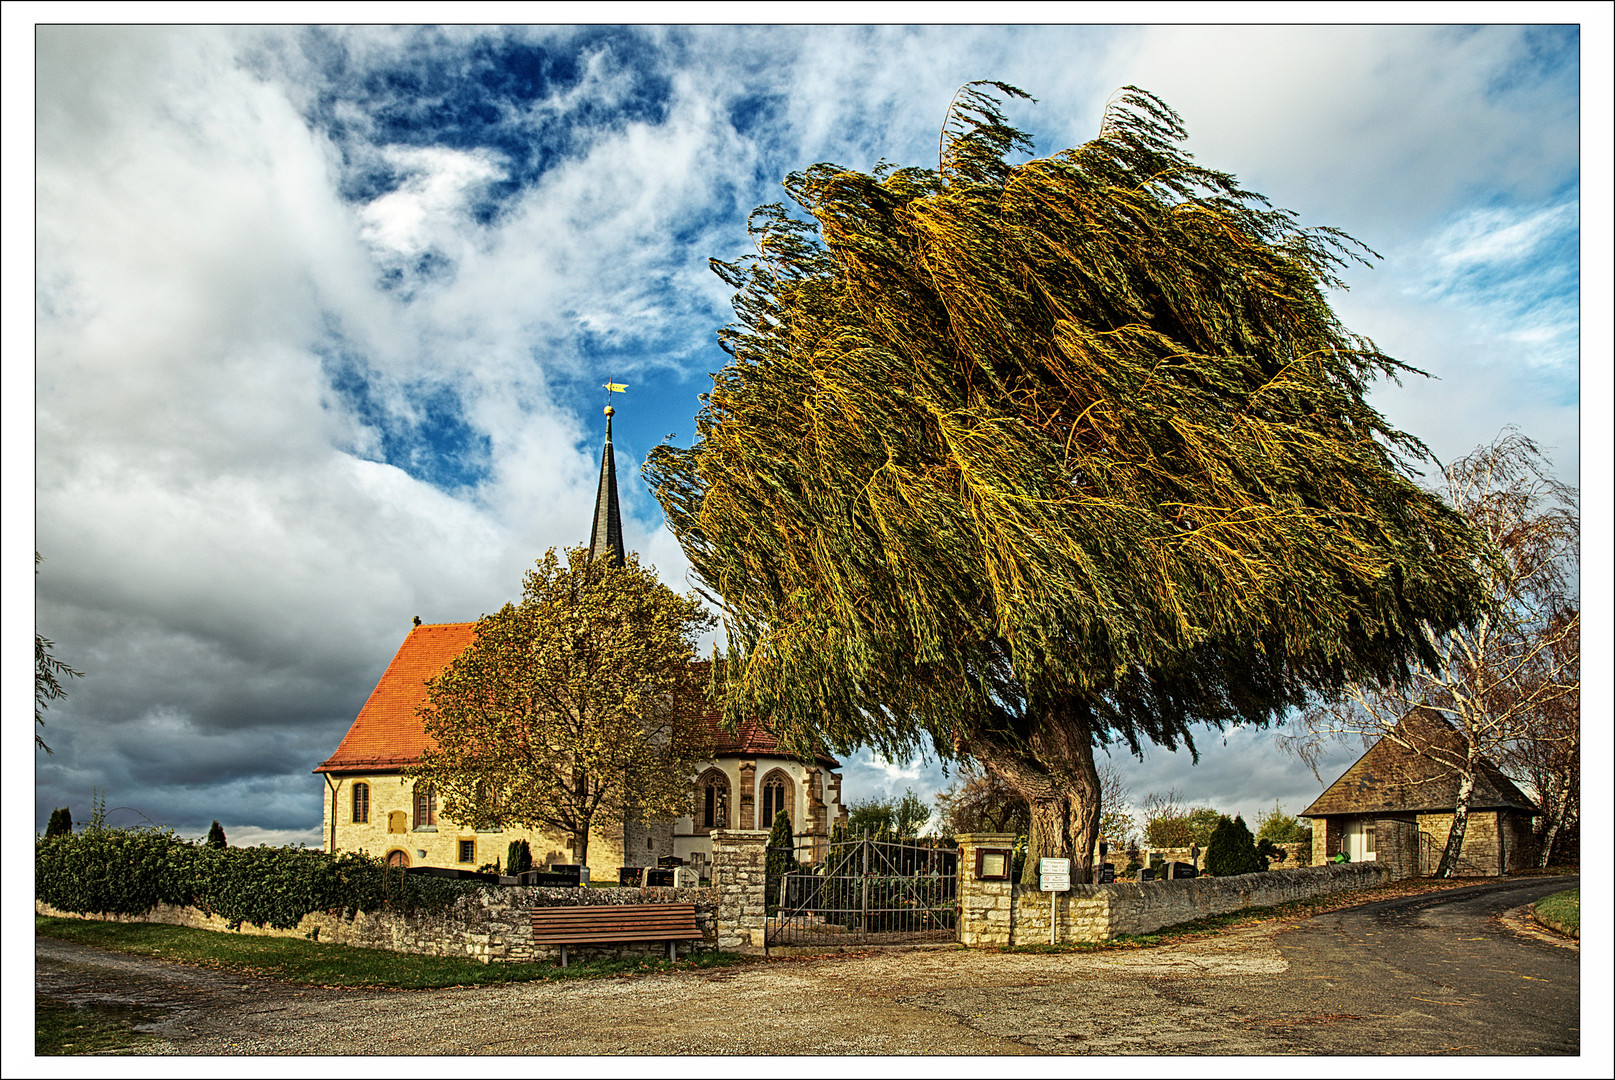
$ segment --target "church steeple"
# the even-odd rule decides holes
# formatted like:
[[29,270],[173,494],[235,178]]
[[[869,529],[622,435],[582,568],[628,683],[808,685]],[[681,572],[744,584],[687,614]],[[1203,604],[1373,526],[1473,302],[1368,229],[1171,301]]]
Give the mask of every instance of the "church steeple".
[[604,410],[607,426],[596,505],[589,547],[590,560],[605,557],[611,561],[611,565],[620,566],[625,563],[625,553],[615,472],[611,428],[614,409],[609,403]]

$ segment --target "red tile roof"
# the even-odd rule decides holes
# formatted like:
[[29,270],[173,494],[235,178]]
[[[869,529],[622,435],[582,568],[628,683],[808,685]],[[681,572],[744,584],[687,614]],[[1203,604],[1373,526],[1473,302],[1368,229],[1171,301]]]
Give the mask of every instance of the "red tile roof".
[[[438,674],[474,640],[475,622],[415,626],[401,646],[334,754],[313,772],[357,772],[399,769],[414,763],[433,743],[415,712],[427,698],[426,680]],[[758,721],[749,721],[732,736],[722,732],[719,710],[706,708],[700,717],[714,736],[715,756],[792,756],[783,753],[774,735]],[[814,756],[817,764],[832,770],[841,764],[822,751]]]
[[476,623],[453,623],[416,626],[405,640],[334,754],[313,771],[317,772],[343,772],[398,768],[413,764],[432,743],[415,711],[427,698],[426,680],[438,674],[473,642]]

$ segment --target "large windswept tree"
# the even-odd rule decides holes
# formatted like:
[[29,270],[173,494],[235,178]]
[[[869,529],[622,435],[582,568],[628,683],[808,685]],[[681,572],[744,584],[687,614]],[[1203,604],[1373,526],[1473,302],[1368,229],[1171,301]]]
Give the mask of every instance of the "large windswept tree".
[[574,548],[563,565],[552,548],[525,577],[523,599],[479,620],[473,644],[429,684],[429,695],[419,712],[436,745],[410,774],[433,785],[446,817],[467,827],[544,827],[575,835],[573,856],[586,864],[590,833],[596,823],[665,820],[688,812],[695,763],[711,755],[710,738],[698,720],[705,688],[692,665],[694,638],[712,623],[697,599],[673,593],[631,555],[621,567]]
[[1031,142],[1007,123],[998,102],[1022,92],[998,83],[966,86],[948,111],[936,168],[879,166],[872,175],[821,163],[784,181],[804,217],[765,205],[751,219],[758,256],[714,269],[735,288],[738,322],[719,335],[734,360],[716,375],[691,448],[658,447],[647,466],[671,525],[728,624],[728,718],[759,714],[795,748],[872,746],[889,757],[925,748],[978,758],[1031,804],[1031,857],[1068,856],[1086,881],[1100,814],[1095,745],[1189,747],[1193,724],[1267,723],[1282,710],[1359,678],[1394,676],[1430,654],[1430,636],[1474,615],[1487,548],[1465,520],[1409,479],[1421,444],[1390,427],[1364,400],[1370,381],[1409,370],[1341,326],[1324,295],[1341,265],[1365,250],[1334,230],[1310,230],[1183,151],[1180,118],[1153,96],[1129,87],[1107,111],[1096,140],[1048,158],[1011,163]]

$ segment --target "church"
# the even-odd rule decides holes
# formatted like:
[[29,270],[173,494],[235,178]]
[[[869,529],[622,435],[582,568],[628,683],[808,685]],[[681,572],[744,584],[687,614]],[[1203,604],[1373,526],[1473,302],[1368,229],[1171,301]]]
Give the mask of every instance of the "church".
[[[536,866],[572,862],[576,837],[526,828],[472,829],[441,818],[431,786],[409,780],[404,774],[432,744],[416,712],[427,698],[426,680],[439,674],[472,643],[476,622],[422,624],[418,618],[335,752],[313,771],[324,778],[322,837],[327,853],[362,852],[384,857],[394,866],[472,869],[504,859],[510,841],[527,840]],[[714,756],[696,770],[689,814],[670,821],[597,823],[589,839],[590,876],[595,881],[615,881],[620,868],[652,866],[674,857],[706,877],[713,829],[768,829],[782,810],[790,818],[799,855],[821,857],[834,822],[845,818],[838,761],[823,752],[806,761],[783,752],[766,725],[753,719],[732,735],[721,729],[718,710],[708,706],[701,714],[714,739]],[[589,550],[590,558],[625,559],[611,435],[612,406],[606,406],[606,434]]]

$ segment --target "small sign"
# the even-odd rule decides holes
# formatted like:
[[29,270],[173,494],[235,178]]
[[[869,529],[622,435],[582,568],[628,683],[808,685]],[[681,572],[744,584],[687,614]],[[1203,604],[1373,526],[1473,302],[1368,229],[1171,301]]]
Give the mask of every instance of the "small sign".
[[1066,891],[1070,890],[1070,860],[1065,858],[1042,858],[1039,864],[1040,891]]

